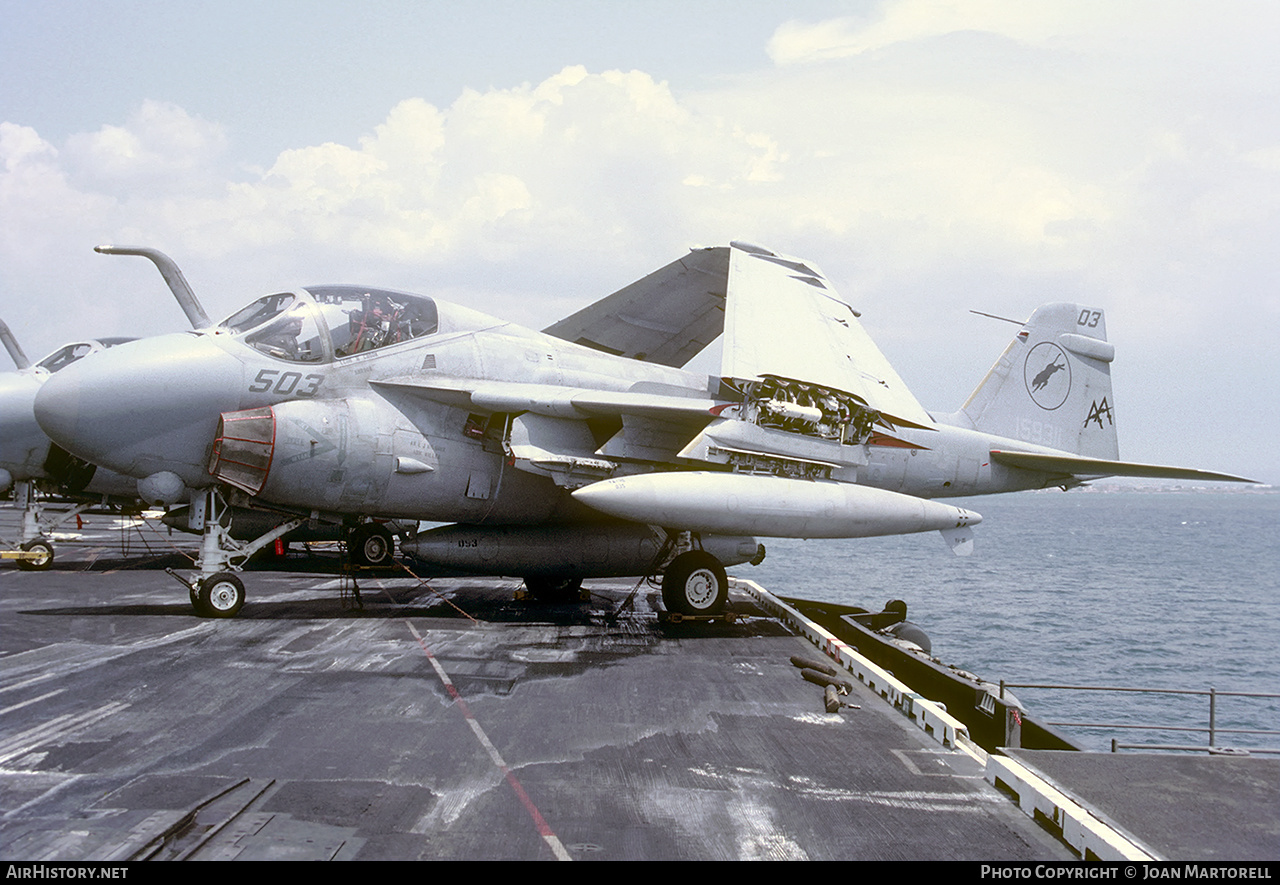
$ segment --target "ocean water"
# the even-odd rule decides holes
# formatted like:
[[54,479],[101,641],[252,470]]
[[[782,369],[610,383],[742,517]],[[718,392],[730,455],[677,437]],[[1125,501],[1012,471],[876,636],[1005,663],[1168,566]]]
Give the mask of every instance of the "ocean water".
[[[826,541],[770,540],[764,564],[734,567],[731,573],[757,581],[776,593],[879,609],[890,598],[908,602],[908,618],[929,633],[935,658],[993,681],[1280,693],[1280,493],[1228,491],[1051,491],[950,501],[984,515],[972,557],[953,557],[937,533],[870,539]],[[1013,689],[1032,714],[1047,721],[1207,727],[1209,703],[1204,697]],[[1216,727],[1280,730],[1280,700],[1218,698]],[[1109,749],[1112,737],[1126,743],[1207,745],[1208,735],[1074,727],[1063,728],[1090,749]],[[1217,745],[1280,748],[1280,736],[1217,735]]]

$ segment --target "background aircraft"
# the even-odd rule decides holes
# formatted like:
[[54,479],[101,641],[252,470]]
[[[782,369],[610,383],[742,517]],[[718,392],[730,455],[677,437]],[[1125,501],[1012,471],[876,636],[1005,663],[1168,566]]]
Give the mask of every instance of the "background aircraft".
[[[17,558],[18,567],[30,570],[47,569],[55,557],[51,533],[105,499],[123,496],[135,501],[136,480],[108,470],[98,470],[96,466],[72,455],[50,441],[37,424],[33,406],[40,386],[50,375],[87,356],[131,339],[119,338],[93,339],[66,344],[32,366],[27,360],[6,326],[0,329],[18,371],[0,373],[0,494],[11,494],[15,505],[23,512],[19,538],[3,546],[16,546],[25,554]],[[52,506],[41,497],[41,492],[55,493],[62,499],[74,501],[70,506]]]
[[[33,571],[48,568],[55,557],[51,533],[87,510],[108,500],[128,505],[138,502],[137,480],[76,457],[51,442],[38,425],[34,412],[35,397],[41,385],[53,374],[90,355],[134,339],[113,337],[70,342],[32,366],[7,325],[0,321],[0,336],[18,371],[0,374],[0,494],[11,492],[15,503],[23,512],[20,538],[17,543],[26,555],[17,559],[19,567]],[[138,255],[149,258],[160,270],[194,328],[210,326],[210,321],[175,263],[163,253],[151,248],[106,246],[96,250],[108,254]],[[68,507],[51,507],[40,493],[52,494],[74,503]]]
[[[931,499],[1081,483],[1092,477],[1117,474],[1233,480],[1237,477],[1119,461],[1103,311],[1078,305],[1047,305],[1034,313],[960,412],[935,417],[921,407],[814,264],[744,243],[697,250],[540,333],[425,296],[360,286],[323,286],[262,296],[213,328],[135,342],[96,356],[92,370],[59,372],[39,392],[35,411],[44,430],[68,451],[136,477],[164,504],[188,499],[190,527],[205,532],[198,578],[191,599],[203,615],[232,616],[244,604],[244,586],[233,571],[255,550],[306,521],[346,523],[356,549],[390,550],[391,537],[368,517],[432,520],[455,523],[402,541],[402,549],[428,562],[478,573],[520,575],[537,595],[574,589],[584,577],[664,573],[662,598],[671,611],[719,613],[728,598],[724,567],[761,555],[755,537],[855,537],[939,530],[957,553],[969,552],[978,515]],[[227,522],[233,506],[277,514],[279,524],[248,544],[233,540]],[[698,374],[681,368],[723,331],[720,374]]]

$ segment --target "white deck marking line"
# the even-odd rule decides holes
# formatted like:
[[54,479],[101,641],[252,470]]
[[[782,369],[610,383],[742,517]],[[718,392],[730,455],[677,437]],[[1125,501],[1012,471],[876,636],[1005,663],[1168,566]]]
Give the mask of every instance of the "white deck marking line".
[[73,733],[88,727],[130,706],[123,702],[111,702],[99,708],[78,714],[65,714],[47,722],[13,735],[0,743],[0,765],[6,764],[46,743],[69,737]]
[[25,701],[20,702],[0,710],[0,716],[2,716],[26,706],[43,701],[63,693],[66,689],[59,689]]
[[467,723],[495,765],[503,775],[533,820],[536,828],[557,859],[564,861],[573,860],[569,854],[490,740],[443,668],[412,623],[406,620],[406,624],[425,654],[456,706],[462,713]]

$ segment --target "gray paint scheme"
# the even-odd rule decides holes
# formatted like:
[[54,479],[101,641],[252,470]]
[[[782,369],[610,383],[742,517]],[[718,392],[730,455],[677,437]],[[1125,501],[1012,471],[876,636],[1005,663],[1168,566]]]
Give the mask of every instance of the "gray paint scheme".
[[[1109,473],[1238,481],[1230,475],[1118,462],[1105,315],[1093,307],[1058,303],[1037,309],[960,412],[936,417],[923,410],[815,266],[747,243],[698,250],[539,333],[466,307],[388,290],[330,286],[266,296],[217,327],[130,343],[94,356],[92,368],[73,366],[46,381],[35,402],[40,426],[70,452],[138,478],[179,477],[193,501],[222,479],[240,487],[226,494],[236,505],[261,505],[316,520],[357,522],[370,517],[445,521],[474,527],[608,524],[608,519],[571,494],[608,478],[687,471],[719,471],[866,486],[921,500],[1077,484]],[[803,525],[816,536],[842,536],[832,527],[847,515],[820,512],[833,498],[802,494],[777,505],[794,508],[778,526]],[[725,361],[719,377],[693,373],[680,367],[724,329]],[[741,521],[716,520],[728,534],[788,535],[788,527],[771,533],[767,509],[755,503]],[[236,439],[236,421],[269,414],[272,439]],[[981,517],[949,507],[950,531],[964,530]],[[935,517],[895,531],[943,529]],[[628,514],[672,512],[627,501]],[[689,526],[660,526],[674,536]],[[775,316],[777,329],[758,328]]]

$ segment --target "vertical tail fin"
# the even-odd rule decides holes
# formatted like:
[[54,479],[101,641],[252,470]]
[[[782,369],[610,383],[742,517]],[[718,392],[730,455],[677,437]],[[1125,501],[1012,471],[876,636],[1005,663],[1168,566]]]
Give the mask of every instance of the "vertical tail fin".
[[1106,341],[1105,316],[1102,310],[1069,303],[1054,303],[1038,307],[960,410],[979,431],[1078,454],[1085,457],[1113,460],[1119,458],[1110,372],[1115,347]]

